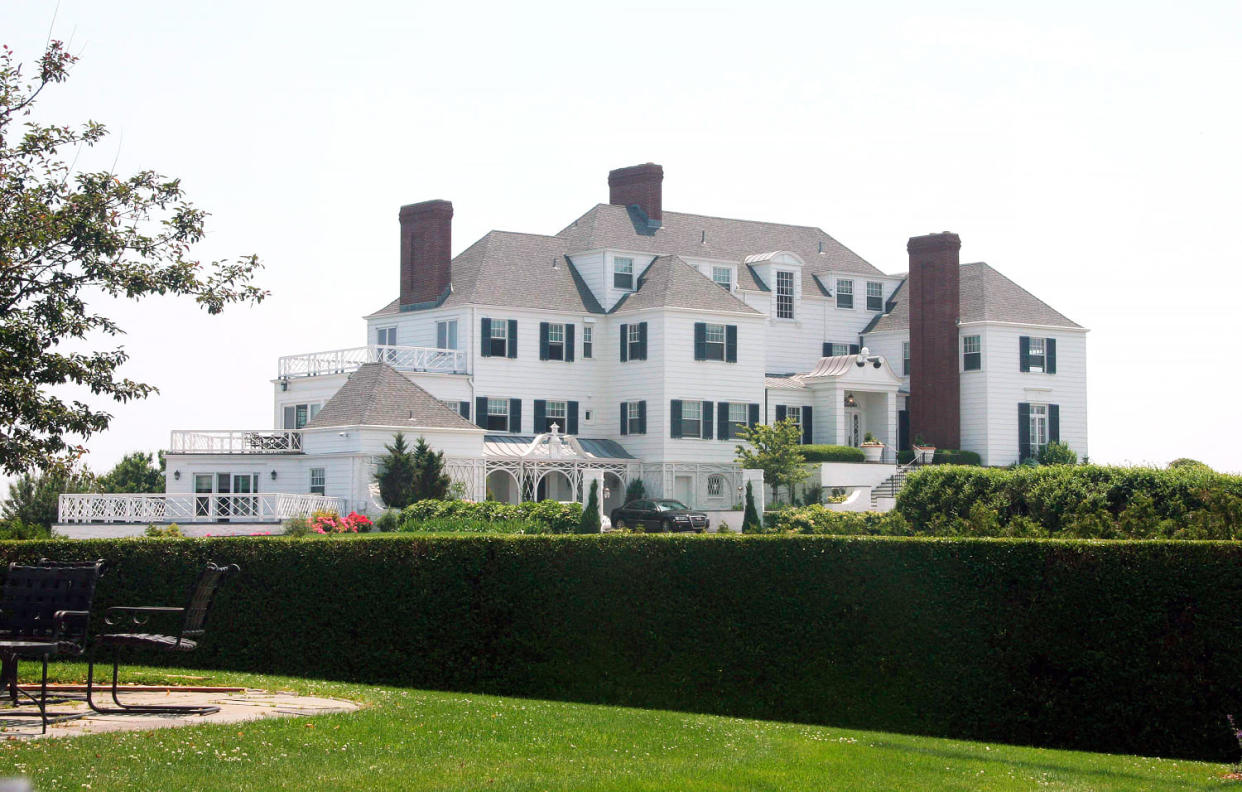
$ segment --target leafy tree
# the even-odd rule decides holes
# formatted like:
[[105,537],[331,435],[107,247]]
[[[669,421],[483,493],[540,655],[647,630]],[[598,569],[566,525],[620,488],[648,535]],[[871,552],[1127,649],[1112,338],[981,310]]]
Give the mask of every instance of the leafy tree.
[[402,432],[395,435],[393,444],[384,446],[389,454],[380,461],[375,478],[379,486],[381,497],[387,507],[400,509],[415,501],[414,494],[415,461]]
[[1205,463],[1191,458],[1177,458],[1167,464],[1168,469],[1186,469],[1194,471],[1209,472],[1213,472],[1213,469]]
[[1067,444],[1057,441],[1051,441],[1041,449],[1038,458],[1038,462],[1043,465],[1077,465],[1077,454]]
[[69,383],[121,403],[148,396],[156,387],[116,376],[128,356],[123,348],[91,350],[99,337],[120,335],[124,330],[98,310],[100,295],[133,299],[166,294],[190,296],[212,315],[234,302],[258,303],[267,294],[249,282],[260,266],[255,256],[203,264],[191,257],[191,246],[202,239],[206,212],[191,205],[178,182],[147,170],[127,176],[106,172],[76,172],[76,156],[106,138],[106,127],[91,120],[79,126],[25,122],[43,89],[66,80],[76,58],[52,40],[28,79],[7,46],[0,53],[0,469],[13,474],[56,467],[66,470],[86,450],[65,437],[86,439],[108,427],[112,415],[78,401],[66,401],[54,391]]
[[165,491],[165,461],[162,450],[158,455],[158,468],[154,463],[152,455],[144,452],[135,452],[125,455],[115,467],[98,479],[98,491],[108,493],[156,493]]
[[759,424],[752,427],[741,427],[742,439],[750,446],[741,444],[735,446],[735,460],[744,468],[763,469],[765,483],[772,487],[774,501],[781,486],[787,487],[792,502],[793,488],[807,476],[803,458],[799,450],[801,431],[798,425],[787,418],[770,425]]
[[592,480],[587,503],[583,510],[577,532],[583,534],[600,533],[601,529],[598,494],[599,480]]
[[18,522],[47,529],[57,521],[59,494],[89,492],[95,490],[95,478],[88,472],[67,473],[59,468],[35,474],[23,474],[9,484],[9,496],[0,507],[0,516],[11,523]]
[[451,479],[444,473],[443,452],[434,452],[424,438],[418,437],[413,454],[414,474],[413,478],[412,501],[417,501],[427,499],[442,500],[446,499],[451,485]]
[[742,533],[758,533],[762,532],[762,526],[755,503],[752,488],[752,482],[748,481],[746,486],[745,507],[742,528]]

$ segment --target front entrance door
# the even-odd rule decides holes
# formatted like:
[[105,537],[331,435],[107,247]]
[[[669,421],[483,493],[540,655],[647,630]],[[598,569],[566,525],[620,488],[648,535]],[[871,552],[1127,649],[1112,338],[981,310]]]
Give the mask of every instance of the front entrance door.
[[855,408],[846,409],[847,437],[847,444],[854,447],[860,447],[863,437],[861,414],[859,410]]

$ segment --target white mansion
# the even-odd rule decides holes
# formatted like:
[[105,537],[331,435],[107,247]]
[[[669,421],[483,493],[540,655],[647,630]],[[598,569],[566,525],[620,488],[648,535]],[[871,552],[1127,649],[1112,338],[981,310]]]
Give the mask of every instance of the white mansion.
[[364,346],[282,357],[274,383],[273,428],[226,431],[173,431],[167,455],[167,494],[132,503],[105,496],[64,496],[60,522],[271,521],[326,496],[345,509],[377,513],[372,484],[376,461],[398,430],[443,451],[458,492],[468,498],[584,500],[587,481],[600,480],[607,491],[604,512],[621,503],[628,482],[641,477],[649,494],[675,497],[701,509],[729,509],[738,501],[743,474],[733,462],[738,426],[787,418],[800,424],[805,443],[860,445],[868,432],[887,445],[881,465],[857,481],[859,466],[842,466],[840,482],[825,474],[824,485],[876,484],[893,473],[896,453],[918,436],[939,447],[976,451],[986,465],[1009,465],[1058,439],[1087,454],[1085,330],[984,263],[959,264],[959,237],[948,232],[909,239],[909,273],[884,274],[818,228],[663,211],[661,166],[647,163],[609,173],[610,197],[552,235],[492,231],[451,257],[452,204],[439,200],[404,206],[400,212],[400,289],[396,299],[368,316]]

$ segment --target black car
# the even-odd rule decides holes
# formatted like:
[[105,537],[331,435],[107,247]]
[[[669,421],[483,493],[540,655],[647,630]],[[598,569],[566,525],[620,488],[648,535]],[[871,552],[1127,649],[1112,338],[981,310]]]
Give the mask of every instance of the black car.
[[706,531],[709,525],[708,517],[704,513],[691,510],[680,501],[668,499],[634,500],[613,511],[610,516],[613,528],[628,528],[649,531],[688,531],[701,532]]

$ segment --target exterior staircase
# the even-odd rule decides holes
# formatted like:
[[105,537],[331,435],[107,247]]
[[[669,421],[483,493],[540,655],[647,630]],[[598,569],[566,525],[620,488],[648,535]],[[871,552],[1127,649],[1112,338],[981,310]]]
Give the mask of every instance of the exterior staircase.
[[895,498],[903,486],[906,478],[911,471],[915,469],[915,463],[905,466],[899,466],[894,474],[871,490],[871,506],[873,511],[878,511],[878,499],[883,498]]

